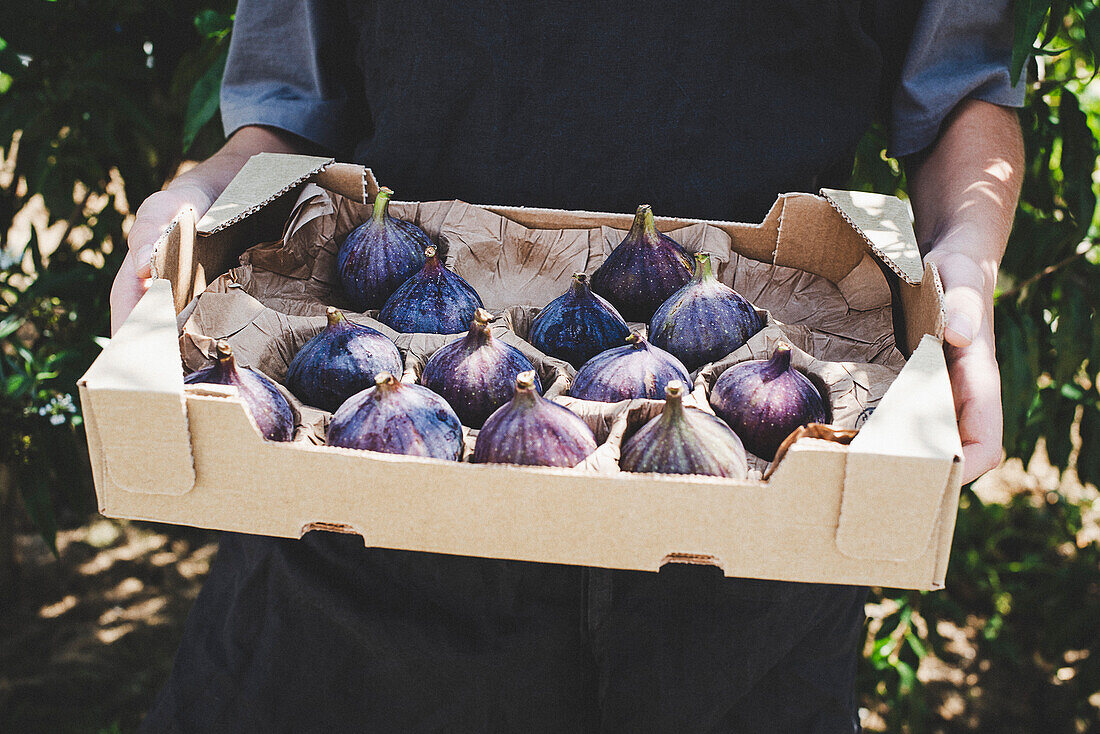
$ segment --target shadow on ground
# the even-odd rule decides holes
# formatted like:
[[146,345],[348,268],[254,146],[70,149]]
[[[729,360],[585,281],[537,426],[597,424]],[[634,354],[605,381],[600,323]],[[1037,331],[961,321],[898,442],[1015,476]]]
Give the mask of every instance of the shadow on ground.
[[0,731],[19,732],[89,733],[134,731],[167,676],[187,612],[198,593],[217,547],[214,532],[142,523],[126,523],[99,518],[82,527],[58,535],[59,560],[55,560],[41,540],[30,532],[19,537],[20,575],[15,599],[0,602]]

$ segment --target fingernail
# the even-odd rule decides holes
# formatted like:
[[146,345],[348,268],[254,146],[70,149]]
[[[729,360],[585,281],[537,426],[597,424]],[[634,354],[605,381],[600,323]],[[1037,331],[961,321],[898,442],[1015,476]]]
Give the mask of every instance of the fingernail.
[[965,313],[956,312],[949,315],[946,328],[956,334],[969,343],[973,341],[974,333],[974,328],[971,320]]

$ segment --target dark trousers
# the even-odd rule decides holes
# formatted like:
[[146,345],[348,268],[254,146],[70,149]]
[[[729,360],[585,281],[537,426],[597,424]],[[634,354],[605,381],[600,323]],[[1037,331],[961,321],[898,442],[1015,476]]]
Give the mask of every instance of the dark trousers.
[[866,592],[863,588],[723,578],[718,568],[670,564],[657,574],[366,549],[358,537],[312,532],[300,541],[226,534],[209,577],[189,617],[171,676],[142,727],[147,732],[720,732],[847,733],[859,731],[854,679]]

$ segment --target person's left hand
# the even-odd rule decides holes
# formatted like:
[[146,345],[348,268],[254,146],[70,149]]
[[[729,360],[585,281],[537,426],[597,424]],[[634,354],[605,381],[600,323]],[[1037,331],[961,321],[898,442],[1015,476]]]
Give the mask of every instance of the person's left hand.
[[939,270],[945,293],[944,301],[946,316],[945,349],[964,456],[963,483],[970,482],[998,465],[1001,461],[1003,425],[999,371],[996,359],[993,326],[993,279],[997,276],[965,252],[945,242],[933,248],[924,259],[934,262]]

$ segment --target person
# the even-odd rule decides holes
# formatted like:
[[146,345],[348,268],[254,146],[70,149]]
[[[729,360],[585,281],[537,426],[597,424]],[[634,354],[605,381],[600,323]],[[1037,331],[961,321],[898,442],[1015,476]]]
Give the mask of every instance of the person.
[[[946,347],[969,482],[1000,460],[1001,412],[992,320],[993,287],[1017,202],[1024,154],[1015,108],[1024,97],[1007,70],[1013,31],[1008,1],[679,3],[647,1],[576,4],[339,3],[334,0],[240,0],[222,90],[225,147],[142,203],[129,233],[129,249],[111,296],[116,328],[144,291],[153,242],[183,207],[204,212],[250,156],[259,152],[326,153],[368,164],[402,199],[452,199],[629,213],[643,199],[664,215],[758,222],[778,193],[844,186],[859,141],[878,110],[886,110],[891,152],[904,160],[921,253],[939,267],[945,291]],[[299,541],[228,534],[191,614],[170,678],[143,724],[145,731],[469,731],[858,732],[854,684],[866,590],[854,587],[724,578],[717,569],[673,565],[656,574],[366,549],[359,538],[312,532]]]

